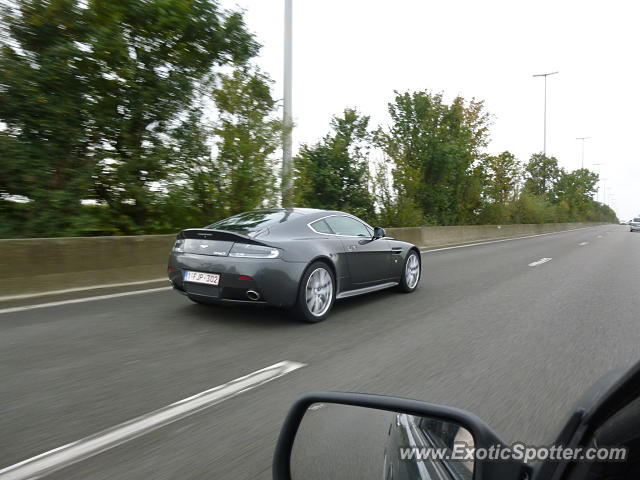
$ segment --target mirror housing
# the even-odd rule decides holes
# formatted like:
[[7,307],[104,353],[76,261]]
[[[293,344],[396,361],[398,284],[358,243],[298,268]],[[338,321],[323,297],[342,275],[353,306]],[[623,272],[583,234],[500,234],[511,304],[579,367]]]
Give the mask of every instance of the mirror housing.
[[385,237],[386,235],[385,229],[381,227],[377,226],[378,227],[374,227],[374,231],[373,238],[376,239]]
[[[280,433],[275,449],[272,467],[272,479],[277,480],[291,480],[291,456],[297,433],[301,423],[310,406],[317,403],[354,406],[422,417],[429,417],[447,422],[455,423],[463,427],[472,434],[476,447],[488,448],[492,446],[504,444],[490,428],[478,417],[468,412],[452,407],[437,405],[410,399],[379,395],[337,392],[312,392],[303,395],[295,402],[288,413]],[[512,460],[510,461],[477,461],[474,466],[474,480],[492,479],[521,480],[524,474],[530,474],[530,467],[520,461]]]

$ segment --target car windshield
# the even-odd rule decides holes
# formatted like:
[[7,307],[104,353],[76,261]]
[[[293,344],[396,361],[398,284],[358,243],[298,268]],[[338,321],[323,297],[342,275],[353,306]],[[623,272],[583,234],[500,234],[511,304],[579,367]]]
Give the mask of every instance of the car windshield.
[[204,228],[235,232],[250,236],[255,236],[266,229],[274,225],[285,222],[300,215],[290,210],[264,210],[260,211],[254,211],[238,214],[213,223]]
[[633,219],[633,222],[636,223],[640,223],[640,217],[637,217]]

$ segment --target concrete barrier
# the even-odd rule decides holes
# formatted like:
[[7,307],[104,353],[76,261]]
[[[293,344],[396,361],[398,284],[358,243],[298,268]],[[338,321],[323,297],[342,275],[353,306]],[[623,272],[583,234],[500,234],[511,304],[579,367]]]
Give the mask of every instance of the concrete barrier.
[[551,223],[547,224],[528,224],[494,225],[446,226],[391,228],[387,229],[387,235],[413,243],[423,248],[437,247],[451,245],[456,245],[475,242],[540,234],[557,232],[586,227],[600,225],[600,223]]
[[[18,239],[0,239],[0,266],[2,273],[0,280],[0,300],[6,300],[10,297],[71,289],[81,289],[96,286],[140,282],[164,278],[166,274],[166,263],[169,251],[176,235],[143,235],[138,236],[72,238]],[[559,224],[451,226],[388,228],[387,235],[410,242],[424,248],[444,246],[553,232],[598,225],[583,223],[557,223]]]
[[169,251],[175,240],[175,235],[142,235],[140,236],[25,239],[8,239],[0,240],[0,266],[2,273],[0,280],[0,301],[4,297],[18,295],[87,287],[97,285],[128,283],[160,278],[166,276],[166,267]]

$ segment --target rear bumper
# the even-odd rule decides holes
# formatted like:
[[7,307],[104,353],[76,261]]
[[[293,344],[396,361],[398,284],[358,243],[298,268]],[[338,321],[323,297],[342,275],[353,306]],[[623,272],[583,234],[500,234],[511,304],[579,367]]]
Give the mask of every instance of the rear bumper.
[[[306,266],[304,263],[285,262],[281,259],[253,259],[211,256],[181,253],[172,253],[169,258],[168,275],[173,287],[181,293],[195,298],[199,300],[214,303],[264,303],[279,307],[289,307],[294,306],[297,298],[299,282]],[[213,286],[187,282],[183,280],[185,270],[220,274],[220,281],[218,286]],[[258,301],[248,299],[246,293],[249,289],[258,293],[260,297]]]

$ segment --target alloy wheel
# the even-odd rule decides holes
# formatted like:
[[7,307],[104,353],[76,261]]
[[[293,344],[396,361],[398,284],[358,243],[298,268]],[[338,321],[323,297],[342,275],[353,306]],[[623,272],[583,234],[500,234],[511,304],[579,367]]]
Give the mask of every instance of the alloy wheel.
[[417,285],[420,275],[420,264],[416,254],[412,253],[407,260],[405,268],[405,280],[406,284],[409,289],[413,289]]
[[325,314],[331,305],[333,293],[333,287],[331,275],[326,269],[319,267],[314,270],[309,276],[307,280],[305,292],[305,299],[309,312],[316,317],[320,317]]

